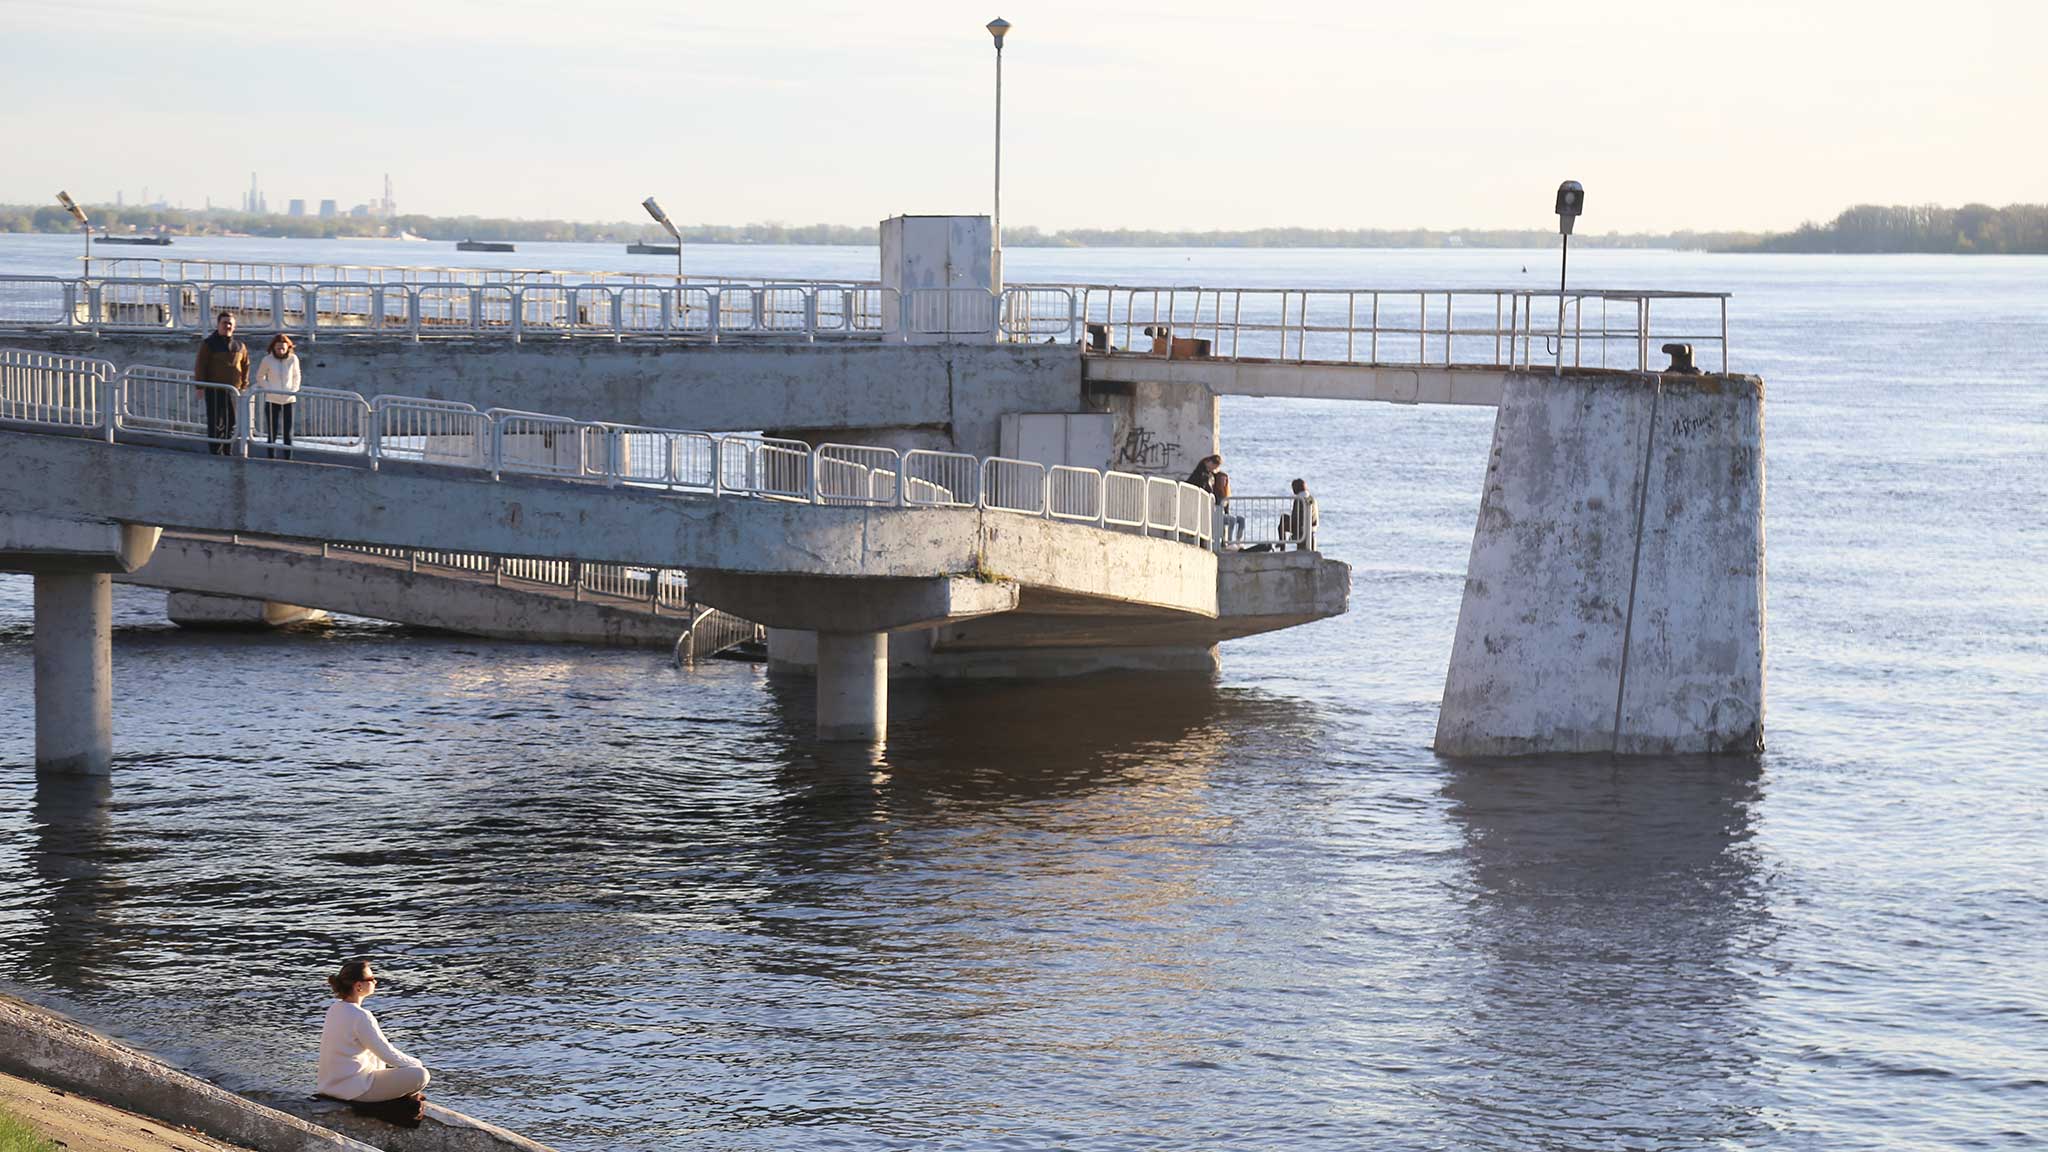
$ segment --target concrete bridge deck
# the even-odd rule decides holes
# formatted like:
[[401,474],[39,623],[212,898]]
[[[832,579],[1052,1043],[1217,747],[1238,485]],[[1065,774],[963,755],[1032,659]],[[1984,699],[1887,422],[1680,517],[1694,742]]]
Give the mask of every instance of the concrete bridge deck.
[[[888,633],[1003,613],[1074,615],[1132,623],[1213,619],[1219,614],[1219,573],[1208,494],[1172,480],[939,452],[907,452],[584,423],[557,417],[305,390],[297,401],[313,419],[292,460],[250,457],[248,410],[231,436],[215,437],[194,418],[195,393],[215,388],[230,407],[250,399],[176,375],[29,354],[0,366],[0,448],[14,465],[0,477],[0,566],[26,568],[57,581],[70,572],[134,572],[156,544],[136,548],[133,526],[645,566],[690,570],[697,599],[754,622],[817,632],[822,734],[871,736],[881,731]],[[103,529],[112,543],[99,551],[63,544]],[[1304,606],[1302,620],[1331,612],[1326,580],[1323,600]],[[217,572],[204,578],[223,591],[252,591]],[[850,681],[864,698],[827,702]]]

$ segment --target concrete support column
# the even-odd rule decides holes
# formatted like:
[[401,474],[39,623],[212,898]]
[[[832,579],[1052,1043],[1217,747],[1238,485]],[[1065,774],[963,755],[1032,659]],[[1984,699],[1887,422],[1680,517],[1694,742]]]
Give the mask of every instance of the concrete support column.
[[39,573],[34,576],[33,674],[36,715],[36,760],[39,771],[108,774],[112,755],[111,708],[111,576],[103,573]]
[[884,632],[848,633],[818,631],[816,717],[818,738],[823,741],[852,741],[879,742],[886,737],[888,687],[888,634]]

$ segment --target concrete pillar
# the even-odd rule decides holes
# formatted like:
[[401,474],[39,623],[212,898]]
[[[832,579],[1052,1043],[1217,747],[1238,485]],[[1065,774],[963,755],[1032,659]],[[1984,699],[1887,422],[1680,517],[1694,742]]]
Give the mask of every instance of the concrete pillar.
[[1436,736],[1436,751],[1452,756],[1601,751],[1628,754],[1754,753],[1763,747],[1765,619],[1763,388],[1756,377],[1610,374],[1556,377],[1541,373],[1510,376],[1500,406]]
[[886,632],[847,633],[817,632],[817,665],[816,718],[818,738],[823,741],[856,741],[879,742],[886,738],[888,686],[888,636]]
[[36,713],[36,760],[39,771],[103,774],[110,772],[112,749],[111,716],[111,576],[101,573],[39,573],[34,576],[33,676]]

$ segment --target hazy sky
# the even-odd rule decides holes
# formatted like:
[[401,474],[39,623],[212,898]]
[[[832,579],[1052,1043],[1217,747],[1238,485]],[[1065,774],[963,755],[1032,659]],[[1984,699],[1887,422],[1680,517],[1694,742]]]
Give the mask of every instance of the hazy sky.
[[60,186],[95,203],[149,189],[180,203],[237,203],[255,169],[275,211],[290,197],[367,202],[390,172],[402,211],[611,220],[637,217],[640,198],[655,193],[679,221],[867,224],[895,212],[983,212],[990,200],[993,51],[982,24],[1000,14],[1015,24],[1005,52],[1004,221],[1046,227],[1549,227],[1551,192],[1566,177],[1588,186],[1587,231],[1787,227],[1858,202],[2048,201],[2048,157],[2038,123],[2048,108],[2048,3],[1954,0],[1939,4],[1860,0],[1639,0],[1344,2],[806,0],[706,4],[700,0],[440,0],[277,3],[273,0],[0,0],[0,202],[45,202]]

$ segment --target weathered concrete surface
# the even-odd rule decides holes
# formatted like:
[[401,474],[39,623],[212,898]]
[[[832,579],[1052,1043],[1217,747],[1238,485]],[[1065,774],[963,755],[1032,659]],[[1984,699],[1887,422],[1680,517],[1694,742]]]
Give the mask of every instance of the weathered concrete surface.
[[428,1101],[422,1125],[411,1130],[355,1114],[345,1103],[321,1098],[281,1095],[261,1098],[280,1110],[384,1152],[554,1152],[550,1147],[503,1128]]
[[1450,755],[1595,752],[1650,754],[1759,751],[1763,745],[1765,612],[1763,388],[1755,377],[1523,374],[1510,378],[1499,411],[1436,737],[1437,751]]
[[[891,634],[889,649],[890,671],[894,676],[971,679],[1074,676],[1103,671],[1215,672],[1220,665],[1216,646],[1222,641],[1301,625],[1348,611],[1350,566],[1313,552],[1291,552],[1223,552],[1218,558],[1218,613],[1214,618],[1172,613],[1025,588],[1014,611]],[[812,633],[776,628],[768,636],[771,674],[810,675],[817,663]]]
[[[658,427],[729,431],[793,428],[832,430],[918,427],[946,430],[956,450],[988,456],[997,452],[997,418],[1006,411],[1081,411],[1081,351],[1074,345],[1014,344],[915,345],[857,342],[773,343],[735,339],[716,345],[531,337],[516,345],[505,338],[410,340],[352,335],[304,341],[298,346],[306,385],[375,394],[396,394]],[[142,333],[10,335],[8,343],[131,364],[189,367],[197,341],[188,335]]]
[[1097,468],[1185,477],[1198,461],[1220,450],[1218,394],[1203,383],[1138,380],[1089,381],[1088,394],[1091,406],[1112,416],[1113,450],[1109,461],[1064,461]]
[[149,560],[161,529],[94,516],[48,516],[8,508],[0,511],[0,571],[129,573]]
[[116,582],[254,599],[285,595],[320,609],[423,627],[510,640],[601,644],[671,648],[689,624],[685,614],[660,614],[591,597],[578,601],[567,592],[523,587],[516,580],[497,586],[487,577],[425,570],[414,572],[397,560],[339,552],[323,555],[319,545],[287,541],[232,540],[166,533],[150,563]]
[[826,577],[760,575],[701,571],[692,577],[692,595],[733,615],[779,629],[831,630],[844,633],[881,633],[1014,610],[1021,591],[1016,583],[955,576],[915,579],[849,580]]
[[676,496],[639,490],[510,477],[500,482],[445,472],[370,471],[330,464],[241,459],[56,436],[0,432],[0,450],[14,465],[0,472],[0,504],[46,515],[107,518],[193,530],[714,571],[868,578],[964,575],[1209,617],[1216,613],[1215,555],[1202,549],[1160,539],[982,509],[909,509],[818,506],[765,500]]
[[888,686],[888,633],[821,631],[816,634],[817,670],[816,693],[816,730],[820,740],[840,742],[879,742],[886,737]]
[[1396,367],[1355,364],[1299,363],[1270,360],[1175,360],[1126,353],[1086,356],[1083,371],[1088,382],[1154,382],[1201,386],[1218,395],[1377,401],[1410,404],[1498,405],[1509,371],[1491,367]]
[[263,599],[180,590],[171,592],[166,601],[166,617],[181,627],[197,629],[260,629],[319,623],[330,617],[325,610]]
[[243,1098],[164,1065],[58,1015],[0,995],[0,1070],[265,1152],[372,1152],[375,1146],[353,1140]]
[[105,572],[38,572],[34,577],[33,689],[36,713],[36,764],[38,771],[99,775],[112,770],[111,579]]

